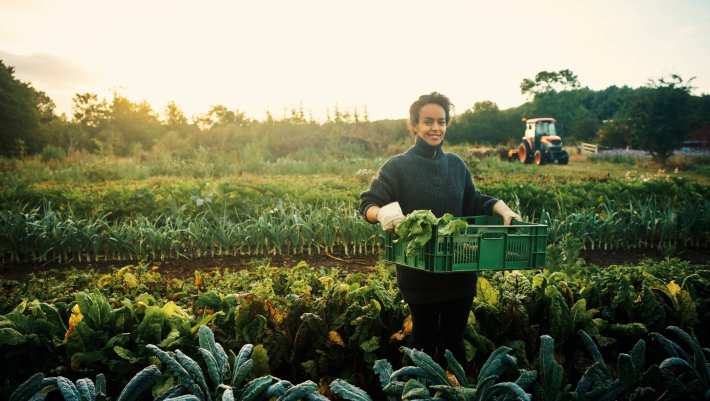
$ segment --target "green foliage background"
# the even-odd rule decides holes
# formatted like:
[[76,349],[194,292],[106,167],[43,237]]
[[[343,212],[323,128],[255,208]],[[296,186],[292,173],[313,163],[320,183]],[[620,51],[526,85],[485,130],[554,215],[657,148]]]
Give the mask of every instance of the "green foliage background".
[[[317,122],[300,107],[276,119],[269,112],[263,121],[252,119],[239,110],[222,105],[214,105],[205,113],[189,119],[173,101],[160,113],[145,102],[134,102],[116,92],[109,101],[91,93],[76,93],[71,117],[57,115],[52,100],[29,84],[15,78],[13,68],[0,61],[0,151],[0,155],[16,157],[39,153],[47,146],[64,149],[68,153],[79,150],[103,155],[138,156],[149,151],[179,159],[192,158],[199,152],[227,154],[231,159],[247,165],[264,161],[276,162],[286,157],[296,161],[312,159],[315,154],[329,159],[385,157],[404,149],[409,140],[405,119],[369,121],[366,110],[343,111],[336,106],[325,122]],[[478,102],[455,117],[448,133],[449,143],[516,144],[523,132],[522,118],[552,116],[558,120],[558,130],[568,143],[603,140],[616,146],[634,145],[651,151],[660,162],[694,130],[710,124],[710,95],[692,95],[692,80],[686,81],[674,74],[671,80],[659,79],[639,88],[613,86],[600,90],[583,87],[574,73],[568,70],[539,72],[534,79],[524,79],[520,89],[530,100],[519,106],[502,110],[491,100]],[[604,124],[627,123],[628,135],[616,135],[612,141]],[[651,103],[657,105],[649,115]],[[56,150],[45,153],[57,155]]]

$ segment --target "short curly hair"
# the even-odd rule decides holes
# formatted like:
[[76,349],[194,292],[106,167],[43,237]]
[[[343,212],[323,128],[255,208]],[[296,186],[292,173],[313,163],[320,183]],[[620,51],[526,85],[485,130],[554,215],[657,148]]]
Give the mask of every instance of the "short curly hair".
[[419,122],[419,115],[421,108],[428,104],[435,104],[439,105],[444,109],[447,126],[451,119],[451,110],[453,105],[448,97],[438,92],[432,92],[429,94],[421,95],[416,101],[411,104],[409,111],[409,120],[410,126],[416,126]]

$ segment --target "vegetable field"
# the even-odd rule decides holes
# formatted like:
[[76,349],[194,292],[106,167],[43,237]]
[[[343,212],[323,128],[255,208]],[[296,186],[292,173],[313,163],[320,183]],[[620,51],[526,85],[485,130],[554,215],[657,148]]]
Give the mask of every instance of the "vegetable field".
[[[397,289],[393,266],[379,261],[383,248],[382,231],[356,214],[358,194],[365,189],[381,160],[347,160],[336,168],[328,163],[295,169],[286,159],[238,172],[229,167],[182,165],[182,170],[127,166],[125,161],[108,159],[90,164],[19,162],[0,164],[0,349],[4,362],[0,368],[0,398],[15,401],[47,399],[86,400],[475,400],[709,400],[710,392],[710,263],[685,260],[685,254],[710,255],[710,188],[704,176],[574,158],[569,166],[528,167],[465,156],[479,190],[504,200],[529,221],[550,226],[545,269],[482,273],[465,332],[465,360],[456,360],[450,352],[430,356],[413,348],[411,316]],[[596,266],[581,256],[611,252],[655,255],[640,262]],[[234,265],[215,267],[217,260],[240,261]],[[298,260],[321,260],[317,265]]]

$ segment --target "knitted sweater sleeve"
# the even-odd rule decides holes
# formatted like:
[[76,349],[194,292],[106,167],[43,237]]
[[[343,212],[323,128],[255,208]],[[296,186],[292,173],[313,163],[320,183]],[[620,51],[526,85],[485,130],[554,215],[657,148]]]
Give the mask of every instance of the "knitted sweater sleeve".
[[396,171],[391,158],[381,167],[378,173],[372,181],[368,190],[360,194],[360,201],[359,212],[367,222],[366,213],[371,206],[383,206],[387,204],[398,200],[398,191],[396,175]]
[[475,188],[472,178],[468,169],[466,169],[465,177],[464,201],[463,210],[465,216],[486,215],[493,215],[493,205],[499,200],[491,196],[483,194]]

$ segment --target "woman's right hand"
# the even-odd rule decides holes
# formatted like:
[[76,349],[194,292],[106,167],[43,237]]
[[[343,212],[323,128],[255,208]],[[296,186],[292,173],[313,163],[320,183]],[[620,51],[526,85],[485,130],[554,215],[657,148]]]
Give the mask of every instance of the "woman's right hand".
[[380,222],[383,230],[394,230],[404,218],[401,208],[398,202],[393,202],[381,207],[373,206],[368,211],[368,215],[374,214],[376,216],[376,220]]

